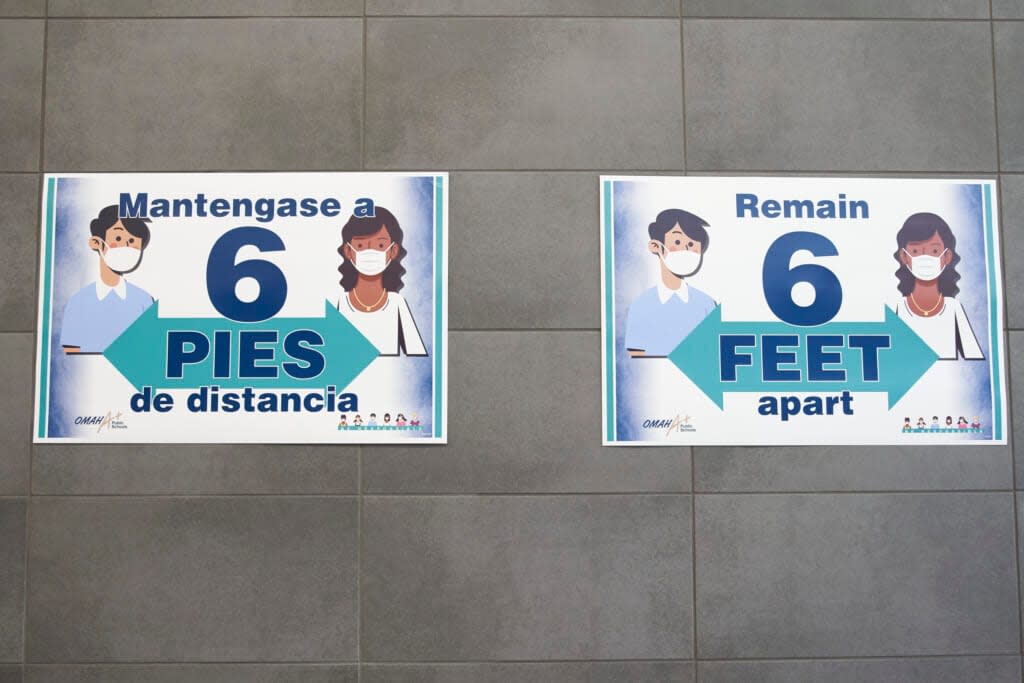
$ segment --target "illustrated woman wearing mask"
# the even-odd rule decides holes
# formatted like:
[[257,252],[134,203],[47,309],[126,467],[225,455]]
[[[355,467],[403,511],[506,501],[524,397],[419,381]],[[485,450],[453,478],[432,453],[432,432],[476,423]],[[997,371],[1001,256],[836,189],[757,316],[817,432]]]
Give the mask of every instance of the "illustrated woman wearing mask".
[[686,282],[686,278],[693,276],[700,270],[709,242],[705,221],[692,213],[679,209],[668,209],[659,213],[654,222],[648,226],[648,251],[659,259],[659,275],[655,286],[643,292],[630,306],[626,322],[625,347],[631,357],[663,357],[672,352],[707,315],[717,306],[711,297]]
[[60,342],[66,354],[100,354],[155,301],[150,294],[126,280],[124,276],[137,269],[150,239],[149,220],[138,218],[119,218],[116,204],[104,208],[90,224],[89,249],[98,254],[98,279],[80,290],[69,299],[63,314]]
[[396,356],[400,353],[410,356],[427,356],[426,350],[408,304],[399,291],[403,288],[402,276],[406,272],[401,262],[407,252],[402,246],[403,232],[393,213],[377,205],[374,217],[351,217],[342,229],[342,244],[338,250],[344,260],[339,268],[342,277],[340,283],[345,293],[338,302],[339,311],[376,347],[382,356]]
[[894,255],[900,266],[896,273],[901,298],[895,308],[897,315],[913,329],[935,352],[943,360],[955,360],[959,357],[972,360],[981,360],[984,356],[963,307],[957,299],[959,275],[955,267],[961,260],[955,250],[956,240],[948,224],[939,216],[931,213],[917,213],[908,218],[897,235],[898,248]]

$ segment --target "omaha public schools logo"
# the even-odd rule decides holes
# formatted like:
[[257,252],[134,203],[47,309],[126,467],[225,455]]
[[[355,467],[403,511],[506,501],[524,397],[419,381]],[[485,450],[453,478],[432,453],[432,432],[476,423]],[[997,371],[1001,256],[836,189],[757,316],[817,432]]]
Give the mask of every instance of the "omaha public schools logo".
[[102,433],[105,429],[114,430],[128,429],[126,423],[121,419],[124,414],[120,411],[109,411],[104,415],[89,415],[77,416],[74,421],[74,425],[85,426],[96,426],[96,433]]
[[677,414],[674,418],[652,419],[646,419],[642,424],[643,429],[660,430],[665,430],[664,436],[669,436],[674,433],[695,432],[696,428],[691,423],[692,418],[688,415],[681,415]]

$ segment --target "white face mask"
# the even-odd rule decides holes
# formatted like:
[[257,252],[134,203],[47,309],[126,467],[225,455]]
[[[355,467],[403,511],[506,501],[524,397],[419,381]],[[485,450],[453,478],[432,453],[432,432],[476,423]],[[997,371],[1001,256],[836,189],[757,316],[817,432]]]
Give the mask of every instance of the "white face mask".
[[668,270],[678,277],[687,277],[693,275],[700,269],[702,262],[702,255],[695,252],[685,250],[677,251],[668,251],[664,244],[655,240],[662,248],[663,253],[659,257]]
[[911,264],[909,268],[914,277],[922,281],[930,281],[939,277],[945,266],[941,264],[941,259],[948,250],[947,248],[938,257],[929,255],[911,256],[905,249],[903,250],[911,260]]
[[109,268],[115,272],[121,274],[130,272],[136,268],[141,258],[142,250],[129,247],[111,247],[105,241],[101,240],[103,244],[107,247],[106,251],[100,254],[100,257]]
[[384,250],[365,249],[357,252],[351,244],[349,246],[355,253],[356,258],[353,263],[354,266],[359,273],[369,276],[375,276],[383,272],[387,267],[390,261],[387,257],[387,252],[394,243],[390,243]]

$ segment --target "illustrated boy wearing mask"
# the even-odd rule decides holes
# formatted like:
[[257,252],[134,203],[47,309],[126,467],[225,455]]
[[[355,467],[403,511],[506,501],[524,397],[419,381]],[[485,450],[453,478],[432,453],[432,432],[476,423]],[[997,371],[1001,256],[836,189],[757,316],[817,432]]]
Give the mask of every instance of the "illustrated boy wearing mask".
[[154,302],[152,295],[125,280],[124,275],[133,271],[139,266],[144,251],[150,240],[149,219],[119,217],[117,204],[103,208],[90,225],[89,248],[98,254],[99,278],[81,289],[70,298],[64,310],[60,342],[67,354],[101,353]]
[[708,223],[696,215],[680,209],[668,209],[661,212],[648,228],[649,237],[648,250],[660,260],[660,271],[656,285],[642,293],[631,305],[627,317],[625,336],[625,346],[631,357],[663,357],[671,353],[716,306],[713,298],[684,281],[700,270],[710,240],[706,228]]

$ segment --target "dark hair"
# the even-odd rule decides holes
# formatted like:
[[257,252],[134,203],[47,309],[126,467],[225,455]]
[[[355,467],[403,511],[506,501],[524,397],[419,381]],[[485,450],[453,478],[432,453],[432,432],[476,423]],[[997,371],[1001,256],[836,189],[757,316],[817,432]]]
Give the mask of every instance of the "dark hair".
[[120,220],[122,224],[129,233],[141,239],[142,243],[141,247],[144,251],[149,242],[151,234],[148,225],[150,218],[119,218],[117,205],[111,205],[102,209],[96,218],[90,222],[90,231],[92,235],[105,241],[106,231]]
[[709,246],[709,235],[705,229],[709,224],[701,218],[689,212],[679,209],[666,209],[659,213],[654,222],[650,224],[648,230],[650,238],[663,243],[666,234],[677,224],[687,236],[700,242],[702,254]]
[[898,288],[903,296],[909,296],[913,290],[916,279],[900,258],[900,252],[911,242],[918,242],[927,240],[937,233],[946,248],[953,252],[953,258],[938,277],[939,292],[944,296],[955,297],[959,291],[957,281],[961,278],[954,267],[961,259],[956,250],[956,239],[948,224],[938,215],[931,213],[915,213],[907,219],[897,234],[898,247],[893,256],[899,262],[899,268],[895,273],[899,281]]
[[399,292],[403,287],[402,277],[406,271],[401,262],[408,251],[402,245],[404,234],[395,216],[384,207],[375,206],[375,216],[365,217],[352,216],[342,229],[342,243],[337,250],[344,260],[338,269],[342,276],[340,283],[344,291],[350,291],[356,284],[359,274],[352,262],[344,257],[343,248],[352,238],[374,234],[382,227],[386,229],[392,242],[399,245],[398,256],[390,261],[382,274],[382,283],[385,290],[393,292]]

